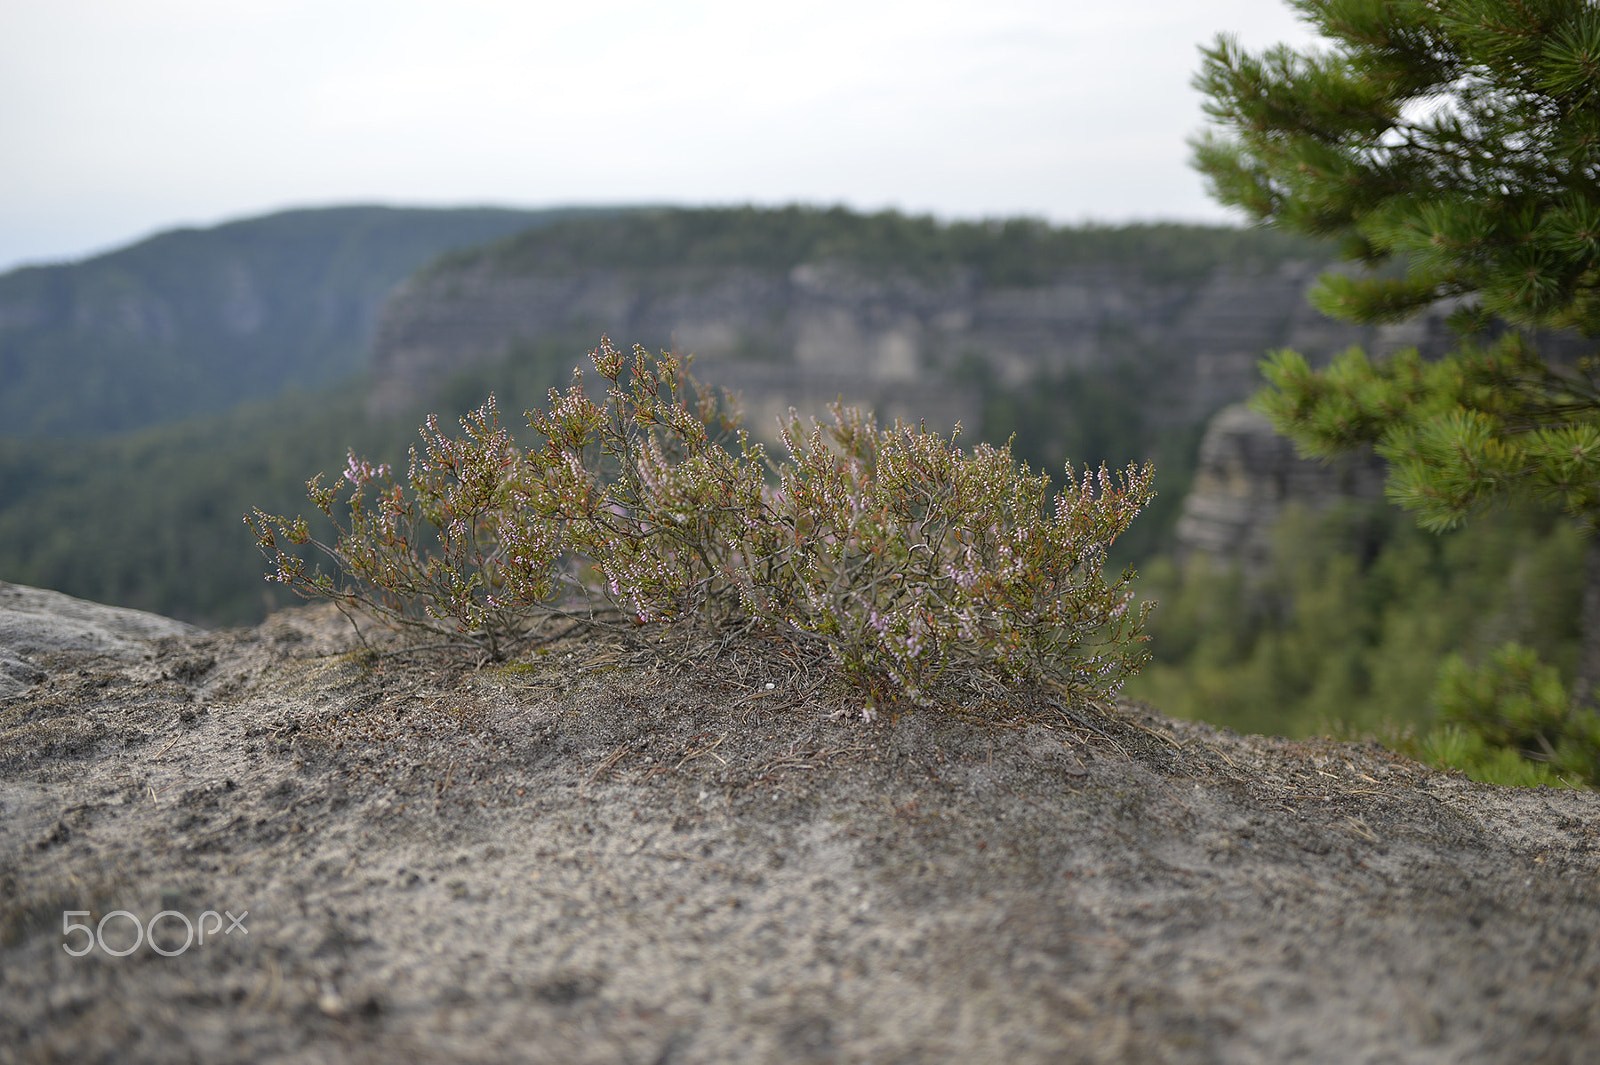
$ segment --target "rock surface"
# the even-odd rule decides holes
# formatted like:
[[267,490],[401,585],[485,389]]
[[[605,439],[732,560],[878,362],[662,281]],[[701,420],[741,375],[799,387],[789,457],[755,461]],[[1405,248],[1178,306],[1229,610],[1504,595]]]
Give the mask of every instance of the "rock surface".
[[[353,655],[349,626],[328,609],[280,613],[257,629],[209,634],[13,589],[43,627],[89,625],[108,654],[81,644],[49,650],[14,625],[0,644],[42,676],[0,702],[0,1061],[1079,1062],[1586,1062],[1600,1043],[1600,794],[1491,788],[1428,769],[1374,746],[1245,737],[1168,719],[1142,706],[1086,706],[1047,691],[992,693],[961,706],[860,719],[846,692],[776,648],[735,646],[714,662],[610,636],[568,637],[509,667],[482,669],[421,654]],[[135,946],[133,921],[158,930]],[[186,943],[184,919],[208,932]]]
[[[674,348],[697,355],[697,373],[709,383],[742,391],[753,414],[804,406],[811,393],[878,409],[885,421],[901,413],[939,425],[979,425],[977,398],[951,388],[944,374],[966,356],[979,355],[1001,381],[1016,386],[1049,371],[1105,369],[1119,360],[1164,359],[1172,365],[1176,417],[1195,421],[1254,389],[1261,355],[1274,346],[1293,345],[1318,362],[1351,345],[1379,340],[1377,331],[1330,321],[1311,308],[1304,297],[1323,263],[1292,262],[1270,268],[1234,263],[1189,280],[1157,282],[1116,266],[1076,269],[1047,283],[1027,287],[984,285],[974,271],[955,271],[942,279],[872,275],[842,263],[804,263],[786,272],[740,268],[520,273],[480,259],[416,275],[397,292],[383,311],[373,355],[372,409],[384,414],[425,401],[431,388],[454,372],[502,359],[518,343],[548,337],[583,337],[590,345],[603,330],[617,343]],[[759,415],[750,424],[763,430],[769,422]]]
[[1258,572],[1272,561],[1275,551],[1274,532],[1287,507],[1296,504],[1317,512],[1349,502],[1380,502],[1383,498],[1387,464],[1370,453],[1325,462],[1300,457],[1289,439],[1276,433],[1268,419],[1241,403],[1220,410],[1209,422],[1199,450],[1195,476],[1174,534],[1181,552],[1198,552],[1221,562],[1240,565],[1247,573]]
[[149,655],[151,642],[164,638],[193,637],[201,631],[184,623],[144,612],[92,603],[49,590],[26,587],[0,581],[0,698],[18,695],[47,677],[35,660],[49,661],[74,656],[94,661],[119,662],[136,661]]

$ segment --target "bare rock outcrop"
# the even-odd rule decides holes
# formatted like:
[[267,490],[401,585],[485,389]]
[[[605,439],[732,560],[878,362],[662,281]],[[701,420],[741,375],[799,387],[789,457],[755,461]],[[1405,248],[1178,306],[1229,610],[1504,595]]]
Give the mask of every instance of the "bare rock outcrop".
[[151,644],[159,639],[193,637],[201,631],[184,623],[141,611],[92,603],[55,592],[0,581],[0,698],[18,695],[47,678],[46,666],[81,660],[133,663],[149,657]]
[[[1032,688],[860,722],[847,691],[765,645],[728,645],[714,662],[674,661],[668,645],[605,635],[573,636],[505,669],[483,669],[421,653],[355,654],[348,624],[329,608],[280,613],[258,628],[213,634],[108,616],[109,653],[40,665],[45,678],[0,700],[0,1062],[558,1061],[562,1062],[1302,1062],[1583,1063],[1600,1043],[1600,797],[1591,792],[1493,788],[1429,769],[1373,745],[1244,737],[1128,704],[1102,705]],[[44,595],[29,612],[43,628],[84,624],[88,606]]]
[[1181,551],[1199,552],[1217,561],[1240,565],[1248,572],[1259,571],[1274,555],[1273,532],[1287,507],[1295,503],[1317,512],[1350,501],[1375,502],[1382,499],[1386,468],[1381,459],[1369,454],[1344,457],[1329,462],[1301,458],[1288,438],[1277,434],[1267,418],[1241,402],[1224,408],[1210,420],[1200,447],[1195,477],[1175,532]]
[[1002,383],[1017,386],[1052,371],[1103,369],[1122,359],[1162,358],[1173,366],[1171,417],[1192,421],[1249,393],[1262,352],[1286,344],[1302,348],[1316,361],[1373,336],[1370,330],[1329,321],[1305,305],[1305,294],[1322,264],[1298,261],[1267,267],[1236,263],[1187,280],[1155,280],[1123,267],[1079,268],[1031,286],[988,284],[970,268],[928,277],[870,271],[844,262],[807,262],[784,272],[743,267],[638,270],[588,269],[559,273],[519,272],[490,258],[476,258],[424,272],[403,285],[384,310],[373,355],[372,410],[390,414],[424,401],[430,389],[456,371],[494,363],[522,343],[553,337],[592,340],[605,331],[616,341],[693,352],[702,380],[739,391],[756,411],[806,409],[812,395],[878,408],[881,417],[904,413],[945,429],[959,419],[970,429],[979,427],[979,397],[950,386],[948,372],[964,358],[980,357]]

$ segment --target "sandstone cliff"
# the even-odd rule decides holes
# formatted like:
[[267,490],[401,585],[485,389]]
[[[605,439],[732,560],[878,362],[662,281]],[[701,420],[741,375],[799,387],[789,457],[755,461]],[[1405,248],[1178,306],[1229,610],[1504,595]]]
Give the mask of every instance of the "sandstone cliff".
[[490,365],[527,342],[554,337],[591,345],[603,330],[616,341],[693,352],[702,379],[742,391],[758,428],[790,404],[804,409],[837,396],[896,415],[977,428],[981,396],[951,388],[951,372],[966,359],[982,362],[1001,386],[1021,386],[1045,374],[1137,363],[1163,378],[1167,418],[1193,422],[1254,389],[1258,358],[1274,346],[1296,346],[1318,362],[1351,345],[1377,340],[1375,331],[1329,321],[1307,305],[1304,293],[1327,263],[1309,258],[1224,261],[1176,277],[1130,262],[1078,262],[1025,282],[996,281],[971,262],[921,270],[824,257],[789,264],[723,262],[717,265],[584,266],[516,262],[492,253],[461,258],[411,278],[383,309],[373,355],[373,411],[390,414],[426,402],[431,390],[461,369]]
[[[413,276],[383,309],[373,356],[372,410],[386,415],[420,405],[453,373],[491,366],[526,345],[556,338],[571,345],[573,365],[598,337],[694,353],[699,378],[741,393],[750,426],[770,439],[777,418],[791,406],[814,415],[836,398],[943,430],[960,421],[971,439],[984,433],[982,390],[954,377],[962,364],[981,363],[994,387],[1019,388],[1064,372],[1130,372],[1144,384],[1138,396],[1145,432],[1213,420],[1202,444],[1197,475],[1177,533],[1180,547],[1255,568],[1270,556],[1273,525],[1294,500],[1320,510],[1346,498],[1381,499],[1382,466],[1368,457],[1326,465],[1297,459],[1290,444],[1238,404],[1260,387],[1259,360],[1274,347],[1293,347],[1318,365],[1356,344],[1378,358],[1406,346],[1437,355],[1451,343],[1446,306],[1396,326],[1360,327],[1331,320],[1312,308],[1306,295],[1322,271],[1339,267],[1326,258],[1238,249],[1173,271],[1145,257],[1104,253],[1042,263],[1021,274],[990,270],[972,249],[931,265],[801,253],[794,263],[754,246],[732,255],[680,238],[677,255],[660,255],[649,230],[633,234],[643,261],[627,265],[628,240],[616,238],[622,222],[600,222],[582,232],[620,244],[610,260],[591,254],[565,230],[544,230],[512,249],[490,247]],[[684,212],[678,218],[711,218],[748,230],[775,217],[761,212],[730,223],[725,214]],[[1202,230],[1176,238],[1198,248],[1209,238]]]
[[[1288,438],[1278,435],[1267,419],[1236,402],[1217,412],[1209,421],[1199,449],[1193,482],[1174,534],[1180,552],[1198,552],[1254,573],[1272,559],[1274,530],[1285,509],[1294,503],[1319,512],[1348,502],[1381,502],[1388,465],[1369,450],[1327,461],[1301,458]],[[1446,323],[1451,307],[1442,305],[1408,321],[1375,329],[1367,351],[1377,358],[1413,346],[1430,358],[1444,353],[1458,342]],[[1588,346],[1576,334],[1536,333],[1538,348],[1554,361],[1574,361],[1588,353]]]
[[1201,443],[1195,475],[1175,532],[1180,552],[1199,552],[1226,563],[1235,563],[1252,573],[1269,563],[1274,552],[1274,530],[1288,505],[1295,504],[1322,511],[1347,501],[1381,501],[1386,470],[1384,462],[1370,453],[1326,461],[1301,458],[1288,438],[1277,434],[1268,419],[1241,403],[1227,406],[1210,420]]

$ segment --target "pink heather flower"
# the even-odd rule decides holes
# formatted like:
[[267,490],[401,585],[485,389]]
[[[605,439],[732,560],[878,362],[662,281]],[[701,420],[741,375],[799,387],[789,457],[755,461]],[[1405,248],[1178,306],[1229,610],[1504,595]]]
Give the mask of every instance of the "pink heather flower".
[[389,464],[382,464],[376,467],[364,459],[358,459],[352,452],[347,455],[347,465],[343,475],[346,480],[353,485],[359,485],[367,482],[376,477],[387,477],[390,472]]

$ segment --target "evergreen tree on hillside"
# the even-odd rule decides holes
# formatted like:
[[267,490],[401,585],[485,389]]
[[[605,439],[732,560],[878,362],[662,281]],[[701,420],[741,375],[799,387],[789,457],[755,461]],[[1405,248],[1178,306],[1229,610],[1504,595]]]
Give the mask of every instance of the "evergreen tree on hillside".
[[[1257,403],[1309,455],[1323,455],[1371,444],[1391,462],[1390,495],[1432,529],[1453,528],[1479,507],[1521,493],[1552,498],[1591,533],[1600,530],[1600,366],[1592,339],[1600,333],[1600,6],[1591,0],[1289,0],[1328,43],[1305,53],[1281,46],[1250,55],[1225,35],[1207,50],[1194,84],[1208,96],[1207,111],[1221,128],[1195,142],[1195,159],[1218,199],[1282,229],[1337,240],[1344,256],[1374,269],[1324,276],[1312,299],[1326,313],[1357,322],[1397,321],[1447,300],[1460,340],[1452,354],[1429,364],[1410,351],[1378,364],[1353,350],[1319,373],[1293,352],[1275,353],[1263,367],[1272,386]],[[1582,680],[1600,680],[1600,552],[1591,546]],[[1588,338],[1585,357],[1556,361],[1541,356],[1530,337],[1533,330],[1570,331]]]
[[[1429,364],[1413,350],[1376,364],[1354,350],[1318,373],[1294,352],[1278,352],[1263,365],[1271,386],[1256,403],[1308,455],[1324,455],[1371,444],[1390,462],[1389,495],[1432,529],[1450,529],[1487,504],[1529,494],[1557,503],[1590,534],[1576,695],[1592,705],[1600,682],[1600,411],[1600,86],[1600,5],[1593,0],[1289,0],[1329,44],[1301,53],[1281,45],[1256,56],[1223,36],[1208,50],[1196,81],[1220,130],[1196,141],[1196,160],[1218,199],[1285,230],[1337,240],[1344,256],[1373,269],[1324,276],[1312,299],[1323,312],[1357,322],[1396,321],[1447,300],[1459,341],[1453,352]],[[1423,745],[1438,757],[1495,780],[1600,782],[1600,712],[1570,702],[1554,675],[1516,644],[1508,644],[1475,671],[1457,660],[1433,695],[1442,725]],[[1530,335],[1537,330],[1565,331],[1586,338],[1575,357],[1542,357]]]

